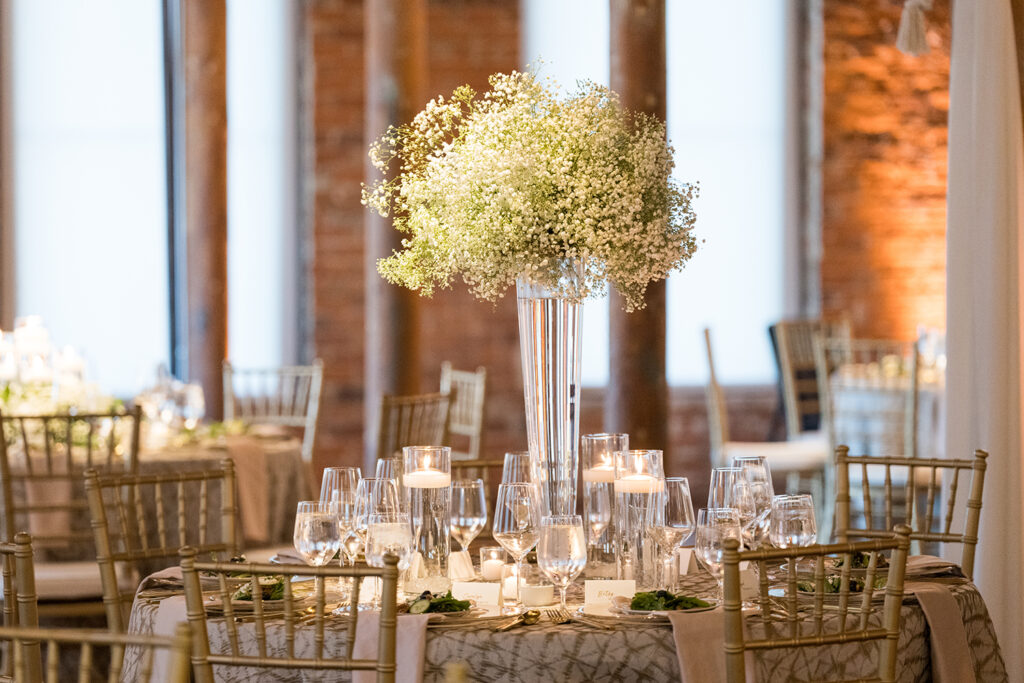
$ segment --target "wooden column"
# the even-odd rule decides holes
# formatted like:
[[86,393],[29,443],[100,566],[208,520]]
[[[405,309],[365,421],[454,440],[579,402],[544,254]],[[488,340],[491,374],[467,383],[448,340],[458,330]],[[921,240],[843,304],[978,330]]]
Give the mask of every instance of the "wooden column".
[[221,368],[227,349],[227,122],[226,95],[226,17],[225,0],[181,0],[185,98],[184,190],[186,237],[188,378],[201,383],[205,393],[207,415],[215,420],[223,417],[223,393]]
[[[645,309],[632,313],[623,312],[621,296],[613,292],[610,302],[610,380],[605,406],[605,430],[628,432],[632,448],[664,449],[668,461],[668,396],[665,353],[666,325],[666,293],[665,282],[651,283],[648,290]],[[664,120],[666,112],[665,0],[610,0],[611,88],[620,94],[623,104],[627,109],[652,114]]]
[[[367,464],[372,463],[376,450],[376,422],[381,396],[385,394],[411,394],[418,392],[419,354],[416,319],[416,293],[387,282],[377,273],[376,262],[400,248],[402,235],[394,229],[390,220],[366,211],[365,328],[366,332],[364,452]],[[388,126],[408,123],[426,104],[427,55],[426,42],[427,19],[426,0],[367,0],[365,5],[366,57],[366,147],[386,132]],[[375,178],[379,172],[366,160],[367,178]]]
[[1024,113],[1024,0],[1011,0],[1011,8],[1013,20],[1015,44],[1017,60],[1019,87],[1019,96],[1021,103],[1021,109]]

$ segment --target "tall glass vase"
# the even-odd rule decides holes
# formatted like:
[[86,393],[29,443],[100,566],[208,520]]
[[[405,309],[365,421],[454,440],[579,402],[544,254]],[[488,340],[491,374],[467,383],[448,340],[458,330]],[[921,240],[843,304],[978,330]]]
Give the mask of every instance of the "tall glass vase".
[[[526,420],[533,481],[539,489],[539,504],[542,515],[575,515],[578,468],[582,305],[521,277],[517,282],[517,295]],[[564,277],[575,283],[581,277],[579,264],[567,263]]]

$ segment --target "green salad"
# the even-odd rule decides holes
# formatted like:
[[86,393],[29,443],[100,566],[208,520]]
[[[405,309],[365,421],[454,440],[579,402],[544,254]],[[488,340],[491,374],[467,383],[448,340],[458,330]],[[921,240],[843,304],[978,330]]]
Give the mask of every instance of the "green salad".
[[471,602],[468,600],[455,600],[450,590],[444,595],[438,595],[436,596],[429,591],[425,591],[417,598],[409,603],[408,610],[410,614],[433,613],[450,613],[466,611],[471,608]]
[[[829,575],[824,578],[823,593],[828,594],[835,594],[840,592],[842,584],[842,577],[839,575]],[[852,576],[848,578],[849,593],[860,593],[864,591],[865,585],[864,579]],[[797,590],[801,592],[810,593],[816,593],[816,582],[812,580],[802,580],[797,582]],[[887,579],[883,576],[876,576],[874,580],[874,588],[884,588]]]
[[711,607],[710,603],[694,597],[681,594],[676,594],[663,590],[649,592],[639,592],[634,595],[630,604],[630,608],[636,610],[664,611],[692,609],[702,607]]
[[[867,569],[870,563],[871,554],[859,551],[850,555],[851,559],[851,569]],[[883,555],[879,555],[875,568],[883,568],[888,567],[888,561]],[[834,560],[833,566],[837,568],[842,567],[845,563],[846,554]]]
[[[284,599],[285,591],[285,576],[269,576],[267,577],[260,577],[258,581],[262,600],[266,601],[271,600],[280,600]],[[253,601],[253,590],[251,582],[247,582],[238,588],[232,596],[232,600],[245,601]]]

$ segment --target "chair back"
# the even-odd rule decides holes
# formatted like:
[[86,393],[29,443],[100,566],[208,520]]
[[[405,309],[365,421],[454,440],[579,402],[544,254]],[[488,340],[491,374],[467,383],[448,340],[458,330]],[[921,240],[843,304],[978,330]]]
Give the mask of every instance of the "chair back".
[[303,428],[302,456],[306,462],[311,462],[318,418],[323,377],[323,362],[317,358],[310,366],[286,366],[274,368],[237,368],[225,360],[222,367],[223,379],[225,421],[240,420],[250,424],[264,424]]
[[[125,648],[139,648],[142,652],[141,665],[131,678],[133,682],[143,683],[160,681],[168,683],[188,683],[190,672],[190,631],[187,624],[183,623],[177,625],[174,637],[117,633],[99,630],[10,627],[0,627],[0,640],[13,644],[14,680],[20,683],[63,683],[68,673],[58,666],[61,661],[61,645],[70,645],[80,650],[76,678],[80,681],[95,681],[94,668],[94,653],[99,648],[109,649],[112,664],[102,679],[110,683],[120,683],[123,675],[120,666]],[[41,644],[45,644],[47,667],[44,675],[41,669],[33,667],[33,656],[25,654],[34,651],[37,659]],[[154,656],[161,651],[166,651],[169,659],[157,666]]]
[[402,447],[418,445],[448,445],[448,438],[450,410],[452,398],[451,394],[433,393],[404,396],[392,396],[386,395],[382,397],[378,421],[377,459],[400,455]]
[[[378,682],[394,682],[396,660],[397,556],[385,555],[383,568],[360,566],[287,567],[287,573],[282,577],[282,566],[269,564],[204,563],[195,561],[195,549],[185,548],[180,552],[188,615],[192,627],[194,673],[198,683],[213,683],[215,667],[254,667],[282,671],[290,669],[317,670],[376,670]],[[359,596],[363,578],[379,578],[381,582],[381,610],[377,637],[378,655],[376,659],[355,659],[354,650],[359,620],[358,599],[351,600],[347,614],[340,619],[333,618],[326,606],[325,579],[350,578],[350,595]],[[315,577],[313,582],[283,581],[282,601],[272,609],[265,604],[259,584],[260,578],[269,576],[287,579],[292,575]],[[249,577],[252,605],[238,620],[232,596],[241,587],[237,581],[230,581],[229,576],[242,571]],[[268,623],[277,634],[288,633],[282,652],[274,651],[268,640]],[[215,642],[227,643],[222,651],[211,651],[210,628],[224,629]],[[203,593],[199,572],[217,585],[213,599]],[[325,635],[325,630],[344,629],[344,638],[337,632]],[[313,642],[302,640],[307,635]]]
[[831,449],[845,443],[859,453],[875,455],[899,453],[911,458],[918,456],[918,436],[920,388],[919,375],[919,355],[916,343],[891,340],[857,339],[818,336],[813,342],[823,427],[828,434]]
[[3,506],[2,541],[13,541],[17,531],[31,531],[36,552],[52,560],[77,560],[90,556],[93,549],[93,536],[87,521],[88,505],[83,486],[83,472],[91,468],[106,472],[134,473],[137,469],[141,408],[135,407],[131,412],[115,411],[107,413],[26,415],[0,415],[4,439],[0,439],[0,496]]
[[[125,612],[130,608],[134,591],[124,594],[117,578],[125,575],[144,576],[167,565],[167,558],[177,558],[181,547],[192,546],[199,553],[226,560],[238,555],[234,463],[226,458],[219,469],[147,475],[100,475],[95,469],[85,472],[85,482],[109,628],[117,633],[126,630]],[[150,518],[145,511],[153,509],[155,503],[155,517]]]
[[[888,683],[896,681],[896,661],[907,554],[909,529],[899,525],[885,540],[740,552],[738,539],[726,539],[723,553],[726,678],[729,683],[746,683],[745,653],[842,643],[878,641],[880,647],[877,676],[876,680]],[[746,618],[742,610],[740,562],[755,562],[760,581],[757,612]],[[769,572],[782,574],[784,595],[776,595],[770,587]],[[867,559],[867,569],[854,569],[854,556]],[[891,551],[887,571],[883,572],[884,551]]]
[[[37,628],[39,624],[37,597],[35,585],[33,553],[31,538],[26,532],[16,534],[14,542],[0,542],[0,561],[2,565],[3,589],[3,627]],[[37,677],[41,669],[41,659],[38,644],[27,643],[22,649],[21,656],[29,670]],[[0,668],[0,680],[14,677],[14,655],[9,641],[3,641],[3,664]]]
[[454,396],[450,410],[449,435],[459,440],[453,443],[452,460],[478,460],[482,451],[482,441],[485,410],[486,368],[480,366],[473,372],[453,369],[450,361],[444,361],[441,366],[440,393]]
[[774,339],[778,362],[786,424],[787,438],[794,439],[803,433],[820,429],[821,411],[819,402],[816,363],[813,341],[816,336],[849,337],[850,329],[848,320],[830,321],[815,319],[804,320],[780,321],[773,326]]
[[717,380],[714,363],[709,329],[704,327],[704,337],[709,373],[708,383],[706,387],[706,398],[712,467],[726,466],[724,445],[729,441],[729,431],[727,409],[723,391]]
[[[972,459],[936,459],[872,456],[850,456],[847,446],[839,446],[836,451],[836,485],[835,512],[837,537],[843,541],[852,538],[884,538],[891,535],[892,524],[907,524],[911,540],[962,544],[961,568],[968,579],[973,578],[973,569],[982,504],[987,452],[977,449]],[[970,481],[966,497],[962,495],[960,478],[970,471]],[[856,501],[860,505],[855,526],[851,507]],[[953,527],[962,524],[962,530],[956,531]],[[958,515],[957,508],[963,508],[964,512]]]

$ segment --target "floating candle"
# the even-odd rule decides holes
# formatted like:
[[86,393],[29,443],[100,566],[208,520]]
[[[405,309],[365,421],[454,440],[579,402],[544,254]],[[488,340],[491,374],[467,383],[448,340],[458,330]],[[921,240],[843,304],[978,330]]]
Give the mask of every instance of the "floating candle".
[[604,465],[599,465],[583,471],[582,476],[584,482],[601,483],[613,483],[615,473],[613,465],[608,464]]
[[502,573],[503,561],[499,559],[486,559],[481,566],[481,572],[482,578],[489,581],[500,580]]
[[443,488],[449,486],[451,482],[451,474],[434,469],[426,469],[406,473],[403,477],[403,483],[406,488]]
[[634,474],[625,476],[614,481],[614,489],[616,493],[653,493],[663,489],[664,485],[662,480],[653,476],[641,474]]

